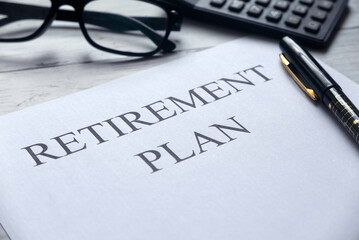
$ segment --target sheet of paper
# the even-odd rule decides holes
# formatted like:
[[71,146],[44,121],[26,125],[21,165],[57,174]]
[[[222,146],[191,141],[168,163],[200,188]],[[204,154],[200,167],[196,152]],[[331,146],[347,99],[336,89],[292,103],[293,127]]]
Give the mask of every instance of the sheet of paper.
[[[245,38],[131,76],[119,79],[98,87],[1,117],[0,157],[0,221],[13,240],[74,240],[179,239],[217,239],[276,240],[280,239],[303,240],[357,240],[359,236],[359,149],[351,138],[321,104],[312,102],[294,83],[281,65],[278,55],[280,51],[276,43],[261,39]],[[359,87],[334,70],[327,68],[350,98],[359,106]]]

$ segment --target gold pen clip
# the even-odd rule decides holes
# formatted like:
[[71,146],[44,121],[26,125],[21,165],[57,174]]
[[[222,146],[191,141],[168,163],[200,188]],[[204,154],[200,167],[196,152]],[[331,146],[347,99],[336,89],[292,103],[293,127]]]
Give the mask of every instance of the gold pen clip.
[[286,69],[290,74],[300,88],[311,98],[315,101],[316,99],[317,101],[317,96],[314,91],[314,90],[308,87],[303,83],[305,81],[302,81],[298,78],[294,72],[295,70],[291,68],[291,64],[292,65],[286,57],[282,54],[280,54],[280,58]]

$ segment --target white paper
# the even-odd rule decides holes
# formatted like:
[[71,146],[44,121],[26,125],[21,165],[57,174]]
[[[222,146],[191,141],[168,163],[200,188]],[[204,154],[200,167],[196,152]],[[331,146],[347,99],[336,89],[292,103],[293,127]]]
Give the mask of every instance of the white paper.
[[[359,150],[352,139],[321,104],[316,104],[300,90],[285,71],[278,57],[280,51],[277,44],[258,39],[244,38],[134,75],[116,80],[101,86],[4,116],[0,121],[0,170],[0,221],[13,240],[31,240],[164,239],[189,239],[304,240],[359,240]],[[128,112],[137,111],[145,121],[155,119],[153,114],[143,107],[158,101],[163,102],[151,106],[157,110],[165,106],[169,109],[158,112],[164,118],[177,112],[176,116],[152,125],[136,124],[143,129],[131,133],[128,126],[115,117]],[[58,156],[66,154],[54,138],[71,132],[61,140],[70,142],[74,138],[79,142],[66,145],[73,151],[86,145],[86,149],[57,159],[38,156],[44,164],[38,166],[25,147],[38,143],[47,144],[49,153]],[[328,70],[355,104],[359,105],[358,86],[328,67]],[[188,101],[190,89],[194,89],[209,104],[203,104],[197,99],[195,108],[182,104],[189,111],[182,113],[167,97],[174,97]],[[160,170],[155,172],[137,155],[147,150],[159,151],[162,157],[153,163]],[[242,91],[237,92],[220,78],[244,79],[234,73],[240,72],[254,84],[233,84]],[[233,141],[212,125],[219,124],[236,127],[232,117],[249,132],[225,130]],[[201,155],[194,131],[217,140],[224,144],[209,143],[201,145],[204,151]],[[77,130],[97,123],[103,124],[94,128],[106,142],[101,143],[86,129],[80,134]],[[104,121],[112,117],[126,134],[120,137]],[[212,82],[207,88],[221,98],[231,90],[231,95],[215,101],[199,87]],[[162,147],[165,143],[180,157],[194,156],[179,163]],[[267,81],[253,71],[242,71],[260,65],[256,70],[272,80]],[[219,86],[222,90],[214,91]]]

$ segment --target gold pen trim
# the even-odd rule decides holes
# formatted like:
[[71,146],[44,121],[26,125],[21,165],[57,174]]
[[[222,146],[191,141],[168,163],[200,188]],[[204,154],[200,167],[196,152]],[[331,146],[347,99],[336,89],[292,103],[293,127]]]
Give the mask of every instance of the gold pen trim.
[[317,96],[314,91],[313,89],[307,88],[293,72],[291,68],[290,67],[290,63],[286,57],[282,54],[280,54],[280,58],[282,62],[286,69],[290,74],[299,87],[312,99],[315,101],[316,99],[317,101]]

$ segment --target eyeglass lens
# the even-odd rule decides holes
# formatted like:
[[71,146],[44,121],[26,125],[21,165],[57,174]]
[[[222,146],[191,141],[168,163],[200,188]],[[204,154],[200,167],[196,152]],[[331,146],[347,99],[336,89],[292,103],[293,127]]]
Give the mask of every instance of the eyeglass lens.
[[36,0],[32,1],[24,0],[0,0],[0,39],[18,39],[28,37],[36,32],[42,25],[44,21],[50,12],[51,6],[51,1],[47,0]]
[[161,8],[153,4],[141,1],[125,0],[120,1],[106,0],[98,1],[90,1],[85,7],[83,15],[86,30],[91,39],[96,43],[101,46],[119,51],[124,51],[136,53],[144,53],[156,50],[163,41],[166,34],[167,24],[167,13]]

